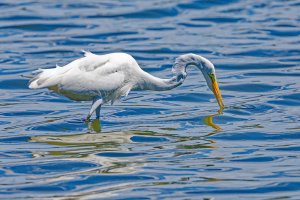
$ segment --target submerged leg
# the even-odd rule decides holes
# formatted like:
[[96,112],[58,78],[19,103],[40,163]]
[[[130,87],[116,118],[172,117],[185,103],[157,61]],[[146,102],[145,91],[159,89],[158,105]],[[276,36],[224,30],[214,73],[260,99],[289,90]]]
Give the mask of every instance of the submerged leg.
[[96,97],[93,99],[93,103],[89,113],[86,119],[86,121],[89,121],[90,118],[95,111],[96,111],[96,117],[99,118],[100,116],[100,112],[101,106],[103,102],[101,98],[100,97]]

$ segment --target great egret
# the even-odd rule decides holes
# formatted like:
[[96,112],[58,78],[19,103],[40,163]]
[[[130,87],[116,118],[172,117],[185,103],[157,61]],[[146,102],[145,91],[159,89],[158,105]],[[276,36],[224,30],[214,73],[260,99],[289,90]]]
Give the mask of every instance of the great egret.
[[199,55],[190,53],[179,56],[172,67],[173,77],[169,79],[162,79],[154,76],[142,70],[136,61],[131,55],[124,53],[112,53],[104,55],[97,55],[90,52],[84,51],[84,57],[77,59],[62,67],[57,66],[51,69],[38,69],[40,73],[31,80],[30,79],[29,88],[34,89],[47,88],[65,96],[73,100],[81,101],[92,100],[93,102],[92,106],[86,120],[89,120],[92,114],[96,111],[96,117],[99,118],[101,105],[110,102],[112,103],[122,96],[127,96],[130,91],[135,89],[161,91],[170,90],[182,84],[187,76],[186,69],[189,66],[196,66],[203,74],[207,84],[214,94],[217,101],[222,110],[224,106],[218,85],[214,65],[207,59]]

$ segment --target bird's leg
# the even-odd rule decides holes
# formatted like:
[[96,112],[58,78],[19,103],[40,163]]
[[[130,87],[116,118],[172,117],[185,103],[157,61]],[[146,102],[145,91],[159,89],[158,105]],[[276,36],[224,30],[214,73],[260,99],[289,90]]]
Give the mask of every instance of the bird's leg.
[[99,118],[100,116],[100,109],[103,102],[101,98],[99,97],[95,97],[93,100],[92,106],[88,115],[86,119],[86,121],[89,121],[90,118],[95,111],[96,111],[96,117]]
[[96,109],[96,118],[99,119],[100,117],[101,103]]

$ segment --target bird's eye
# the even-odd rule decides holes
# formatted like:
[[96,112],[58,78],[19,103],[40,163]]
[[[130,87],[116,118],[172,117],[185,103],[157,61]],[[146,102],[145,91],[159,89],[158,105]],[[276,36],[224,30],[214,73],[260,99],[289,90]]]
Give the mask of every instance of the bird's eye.
[[214,73],[210,73],[209,76],[211,79],[214,79],[215,77]]

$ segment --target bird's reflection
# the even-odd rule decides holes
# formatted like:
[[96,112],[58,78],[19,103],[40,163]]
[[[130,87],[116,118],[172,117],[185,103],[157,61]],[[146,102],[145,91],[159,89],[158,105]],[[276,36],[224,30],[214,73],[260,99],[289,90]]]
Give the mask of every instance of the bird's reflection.
[[99,118],[97,118],[91,121],[86,122],[87,125],[90,132],[100,133],[101,131],[101,122]]
[[[219,116],[223,114],[223,109],[221,109],[217,112],[219,113],[212,114],[205,117],[204,116],[203,122],[204,124],[213,128],[215,133],[220,132],[218,131],[222,130],[222,127],[218,125],[213,122],[213,118]],[[101,122],[99,118],[97,118],[91,121],[86,122],[87,125],[90,132],[95,133],[100,133],[102,130],[101,126]]]
[[212,114],[205,117],[204,117],[203,121],[205,125],[206,123],[206,125],[211,127],[215,130],[211,133],[207,135],[212,135],[217,133],[222,130],[222,127],[214,123],[213,120],[214,117],[219,116],[223,114],[223,109],[221,109],[217,112],[219,113]]
[[[65,156],[74,159],[84,160],[101,164],[102,167],[98,173],[108,173],[123,172],[121,173],[135,172],[140,165],[144,162],[144,154],[140,154],[139,150],[134,151],[129,146],[132,144],[137,149],[145,144],[146,141],[168,141],[170,138],[176,142],[176,148],[187,150],[188,152],[192,149],[199,149],[208,148],[212,149],[217,147],[212,140],[206,139],[201,136],[187,136],[179,134],[170,135],[166,136],[165,134],[151,131],[138,130],[118,131],[103,131],[101,127],[101,122],[99,118],[97,118],[91,121],[85,123],[89,131],[84,133],[77,134],[57,135],[34,136],[30,138],[30,142],[46,143],[52,145],[63,147],[56,150],[50,149],[43,152],[33,152],[33,156],[37,157],[49,155],[54,156]],[[204,117],[203,122],[208,126],[212,127],[215,130],[205,135],[206,136],[210,136],[219,132],[222,128],[213,122],[213,118],[222,114],[222,109],[217,113]],[[135,141],[136,137],[140,140]],[[142,140],[141,144],[139,141]]]
[[[160,149],[164,149],[165,142],[174,141],[170,144],[175,144],[174,148],[182,150],[182,153],[174,153],[174,157],[195,153],[194,149],[211,149],[218,148],[214,141],[206,138],[201,135],[190,136],[179,134],[170,134],[173,130],[171,129],[165,129],[165,131],[160,132],[145,130],[110,131],[105,131],[101,132],[101,123],[99,119],[95,119],[87,123],[89,132],[72,134],[54,135],[48,135],[34,136],[30,138],[30,142],[45,143],[49,145],[54,145],[58,148],[53,149],[52,147],[41,152],[32,152],[34,157],[55,156],[60,156],[74,160],[96,163],[102,166],[96,169],[92,169],[91,173],[130,173],[137,172],[146,161],[147,156],[149,156],[145,150],[145,144],[150,148],[156,149],[155,152],[159,153]],[[221,127],[213,123],[213,117],[220,115],[220,113],[206,116],[203,122],[216,130],[206,136],[214,134],[221,129]],[[169,130],[167,134],[163,133],[167,130]]]
[[[143,157],[138,155],[133,154],[131,155],[131,149],[126,147],[126,145],[129,145],[133,142],[131,138],[135,135],[135,131],[129,131],[125,132],[121,131],[100,133],[97,132],[101,130],[99,120],[95,120],[88,124],[91,129],[96,132],[90,133],[73,134],[63,135],[56,135],[34,136],[30,138],[30,142],[34,142],[45,143],[50,145],[54,145],[60,148],[46,150],[43,152],[33,152],[33,156],[37,157],[41,157],[49,155],[52,156],[64,156],[74,160],[82,161],[86,161],[94,163],[98,163],[102,167],[95,173],[113,173],[117,171],[120,173],[127,173],[136,171],[136,167],[141,163],[133,161],[143,160]],[[129,155],[124,157],[123,153],[127,153]],[[108,154],[102,156],[103,151]]]

